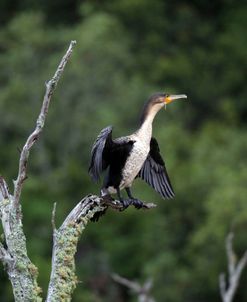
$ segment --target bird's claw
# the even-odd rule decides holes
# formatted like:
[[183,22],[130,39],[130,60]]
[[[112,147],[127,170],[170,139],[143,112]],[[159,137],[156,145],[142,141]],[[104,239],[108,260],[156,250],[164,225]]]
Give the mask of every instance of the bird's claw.
[[132,205],[136,206],[134,207],[138,209],[139,209],[143,207],[143,202],[138,199],[135,198],[130,201],[132,201]]
[[123,206],[123,207],[122,211],[128,208],[128,207],[131,203],[130,204],[129,200],[123,200],[122,198],[121,202]]
[[123,210],[126,210],[124,209],[128,208],[128,206],[132,205],[136,208],[139,209],[143,207],[143,202],[138,199],[134,198],[133,199],[129,199],[121,200],[121,202],[123,206]]
[[110,197],[112,196],[108,194],[108,195],[101,196],[101,197],[105,202],[109,202],[114,201],[114,198]]

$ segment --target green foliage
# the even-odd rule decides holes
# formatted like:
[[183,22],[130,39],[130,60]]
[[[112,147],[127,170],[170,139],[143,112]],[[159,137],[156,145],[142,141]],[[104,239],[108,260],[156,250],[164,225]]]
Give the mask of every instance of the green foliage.
[[[45,294],[50,272],[51,240],[51,214],[53,202],[57,201],[57,226],[61,223],[67,212],[86,194],[99,192],[99,186],[92,183],[87,173],[91,145],[100,130],[110,124],[114,125],[114,135],[127,134],[136,128],[139,111],[149,94],[156,91],[164,91],[188,94],[188,101],[179,102],[169,105],[166,111],[160,112],[154,124],[154,136],[158,139],[177,197],[171,201],[164,201],[151,189],[138,179],[134,184],[134,194],[144,200],[157,202],[157,209],[145,212],[129,209],[121,214],[110,211],[97,223],[88,225],[79,246],[76,260],[79,283],[72,301],[122,301],[132,301],[129,293],[115,284],[109,276],[113,271],[131,279],[145,280],[149,276],[154,278],[153,294],[158,301],[219,301],[218,279],[219,273],[226,270],[224,243],[225,237],[230,229],[235,232],[236,251],[240,254],[247,248],[245,231],[247,225],[246,186],[247,176],[246,115],[247,111],[245,78],[246,62],[246,7],[242,1],[149,1],[145,0],[93,1],[73,2],[73,9],[66,9],[68,1],[52,2],[27,0],[17,4],[14,10],[5,0],[1,2],[0,21],[3,25],[0,31],[0,127],[1,131],[0,150],[0,173],[8,179],[9,185],[16,176],[19,156],[18,151],[33,127],[39,111],[44,91],[44,84],[52,75],[70,40],[77,39],[77,46],[55,93],[42,137],[31,152],[28,170],[28,176],[22,196],[22,203],[24,214],[24,225],[30,257],[39,269],[39,280]],[[11,301],[12,297],[6,276],[1,273],[1,283],[0,294],[3,301]],[[237,301],[242,302],[247,300],[243,275]]]

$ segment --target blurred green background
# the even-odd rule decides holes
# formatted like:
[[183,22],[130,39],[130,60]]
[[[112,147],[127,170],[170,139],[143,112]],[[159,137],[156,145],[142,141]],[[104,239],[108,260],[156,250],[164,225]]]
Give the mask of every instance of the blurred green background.
[[[69,0],[40,1],[28,0],[0,1],[0,174],[6,178],[10,186],[17,174],[19,151],[35,123],[44,93],[44,84],[53,74],[71,39],[77,40],[76,48],[53,97],[45,128],[40,139],[31,152],[27,179],[22,196],[24,225],[30,257],[39,268],[39,280],[45,294],[49,278],[52,240],[51,215],[53,203],[57,201],[57,226],[62,221],[73,206],[85,195],[99,192],[99,185],[93,184],[87,173],[91,145],[101,129],[109,125],[114,125],[114,136],[125,135],[136,129],[140,109],[150,94],[159,91],[188,94],[188,101],[178,101],[168,106],[166,111],[160,112],[154,123],[154,136],[158,139],[176,194],[175,200],[163,200],[150,188],[138,179],[132,191],[141,199],[158,203],[158,208],[146,212],[129,209],[122,213],[110,211],[97,223],[90,223],[80,241],[76,258],[78,276],[81,281],[72,297],[74,302],[137,301],[128,291],[111,280],[110,273],[115,272],[132,280],[145,281],[148,276],[154,279],[153,295],[157,301],[177,302],[181,301],[196,302],[220,301],[217,276],[226,269],[224,245],[225,237],[230,229],[235,232],[235,247],[240,256],[247,247],[247,154],[246,117],[247,113],[246,50],[247,7],[245,1],[221,0],[210,1],[202,0],[154,0],[83,1]],[[0,272],[0,297],[2,302],[13,301],[11,288],[2,266]],[[247,272],[242,277],[236,301],[241,302],[247,301],[246,281]]]

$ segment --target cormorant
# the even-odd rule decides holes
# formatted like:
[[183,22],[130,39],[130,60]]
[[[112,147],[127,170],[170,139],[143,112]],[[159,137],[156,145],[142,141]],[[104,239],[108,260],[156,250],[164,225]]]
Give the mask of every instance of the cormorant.
[[[140,177],[152,187],[157,192],[164,198],[173,198],[175,195],[163,160],[161,156],[157,140],[152,135],[152,123],[154,118],[160,109],[176,99],[187,98],[185,94],[179,95],[171,95],[164,93],[158,93],[151,96],[148,101],[144,106],[141,117],[140,126],[133,134],[115,139],[112,139],[112,126],[108,126],[101,131],[93,145],[91,153],[91,160],[89,169],[89,173],[94,181],[98,181],[102,172],[106,169],[106,173],[101,191],[101,197],[106,198],[111,198],[111,194],[117,193],[119,199],[125,207],[131,204],[138,208],[142,207],[143,202],[133,197],[130,189],[133,181],[136,177]],[[128,195],[129,199],[123,199],[120,193],[121,189],[125,189]]]

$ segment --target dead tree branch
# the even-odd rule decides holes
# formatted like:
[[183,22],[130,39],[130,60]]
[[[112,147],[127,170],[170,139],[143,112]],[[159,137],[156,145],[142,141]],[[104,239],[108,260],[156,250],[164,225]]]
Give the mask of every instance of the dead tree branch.
[[26,238],[23,231],[20,198],[23,184],[27,176],[27,166],[30,149],[38,138],[43,129],[51,98],[59,80],[70,57],[76,41],[72,41],[65,55],[62,59],[53,77],[46,85],[46,90],[41,109],[35,128],[28,138],[21,152],[19,163],[19,169],[17,178],[14,182],[14,194],[10,193],[6,182],[3,177],[0,177],[0,216],[2,223],[6,249],[1,243],[0,248],[0,260],[4,263],[10,280],[12,285],[14,296],[16,302],[37,301],[41,301],[40,293],[41,291],[37,283],[38,270],[28,257],[26,245]]
[[153,283],[151,279],[149,279],[143,284],[145,285],[140,285],[138,282],[132,281],[123,277],[122,277],[117,274],[113,274],[112,276],[113,280],[120,284],[125,286],[131,290],[133,291],[133,293],[137,294],[138,300],[138,302],[155,302],[154,298],[151,297],[150,294],[151,289],[153,285]]
[[3,229],[6,248],[4,248],[2,244],[0,247],[0,259],[4,264],[11,282],[15,299],[15,301],[40,301],[40,293],[41,291],[37,283],[37,278],[38,270],[32,263],[27,255],[26,240],[21,220],[17,218],[16,209],[14,203],[14,197],[8,192],[6,183],[1,176],[0,187],[1,194],[0,207],[1,218]]
[[30,135],[21,151],[19,163],[19,169],[17,178],[14,182],[14,201],[16,208],[19,202],[23,184],[27,176],[27,166],[30,149],[37,140],[44,126],[46,117],[48,112],[50,101],[54,91],[68,61],[72,53],[73,48],[76,43],[75,41],[71,41],[70,45],[66,53],[62,59],[54,75],[51,80],[46,83],[46,90],[43,101],[40,113],[38,117],[36,122],[36,126],[34,130]]
[[3,199],[8,199],[9,197],[9,192],[8,187],[6,182],[2,176],[0,176],[0,202]]
[[[226,250],[228,265],[228,279],[226,283],[226,276],[224,273],[220,274],[219,280],[219,284],[221,297],[223,302],[232,302],[238,286],[239,285],[239,281],[243,270],[247,264],[247,251],[243,254],[242,258],[237,262],[237,258],[235,253],[233,249],[233,241],[234,235],[233,233],[229,233],[226,239]],[[228,282],[228,287],[227,285]]]
[[[88,195],[80,201],[68,215],[59,229],[54,228],[53,237],[52,268],[47,298],[46,302],[59,301],[69,301],[77,283],[77,279],[75,273],[75,265],[74,258],[77,248],[77,244],[81,234],[90,220],[96,220],[110,207],[116,210],[122,211],[124,208],[121,202],[117,200],[105,201],[100,197],[93,195]],[[142,209],[150,209],[156,206],[151,203],[144,204]]]

